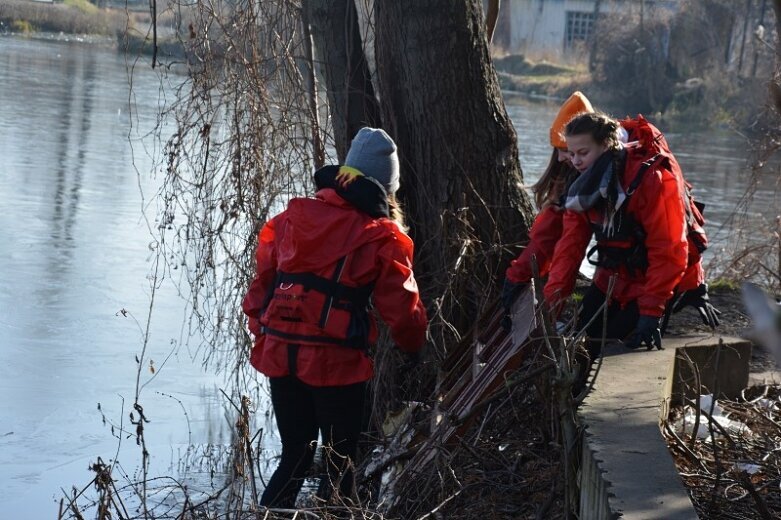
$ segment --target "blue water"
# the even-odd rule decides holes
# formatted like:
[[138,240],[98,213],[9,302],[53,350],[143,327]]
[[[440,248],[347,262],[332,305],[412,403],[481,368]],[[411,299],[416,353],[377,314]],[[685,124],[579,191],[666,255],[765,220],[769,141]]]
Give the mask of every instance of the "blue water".
[[[132,439],[113,437],[110,426],[130,428],[128,416],[135,396],[136,357],[140,355],[152,291],[153,241],[144,211],[153,221],[156,209],[152,199],[157,183],[151,176],[154,141],[144,137],[152,128],[161,99],[160,80],[146,67],[138,65],[131,98],[125,60],[112,50],[89,45],[0,37],[0,205],[0,493],[0,519],[56,518],[61,490],[88,484],[93,476],[86,468],[100,456],[106,462],[118,455],[129,475],[137,471],[141,452]],[[170,279],[159,280],[147,349],[142,368],[140,401],[150,421],[145,430],[151,456],[151,474],[172,474],[179,454],[192,445],[223,444],[230,429],[219,388],[227,386],[222,379],[202,369],[200,356],[194,353],[183,332],[185,304]],[[109,422],[104,424],[98,403]]]

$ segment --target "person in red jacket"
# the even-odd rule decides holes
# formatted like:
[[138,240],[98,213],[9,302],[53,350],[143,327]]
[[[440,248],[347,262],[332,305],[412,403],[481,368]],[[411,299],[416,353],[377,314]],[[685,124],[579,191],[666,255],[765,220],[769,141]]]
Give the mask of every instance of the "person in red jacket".
[[[592,235],[596,238],[599,257],[593,283],[584,296],[579,321],[591,338],[602,338],[603,316],[596,316],[605,299],[610,277],[616,277],[611,299],[607,304],[607,338],[626,339],[626,345],[635,348],[643,344],[661,348],[660,320],[670,299],[688,267],[689,247],[687,233],[685,184],[672,154],[658,154],[649,159],[641,141],[622,145],[618,140],[619,123],[603,114],[580,115],[567,124],[565,134],[572,164],[581,173],[566,195],[563,235],[556,247],[548,281],[544,289],[545,299],[555,307],[572,292],[576,274]],[[592,358],[598,353],[591,342]]]
[[377,338],[376,320],[369,308],[370,302],[389,327],[393,340],[402,351],[418,353],[426,341],[427,315],[419,296],[412,268],[413,242],[405,233],[394,195],[399,185],[399,169],[395,142],[381,129],[363,128],[355,135],[344,166],[327,166],[315,172],[316,197],[291,199],[286,210],[266,223],[260,232],[256,255],[257,273],[243,301],[243,310],[249,317],[249,328],[256,338],[249,362],[269,378],[271,398],[282,443],[282,457],[261,498],[262,506],[292,508],[304,478],[313,461],[319,431],[325,446],[328,474],[322,481],[317,496],[327,502],[332,494],[331,484],[338,482],[342,497],[352,498],[354,483],[350,467],[355,457],[361,428],[366,382],[373,376],[373,364],[366,350]]
[[[635,163],[641,162],[642,155],[660,154],[659,159],[663,159],[674,176],[683,179],[685,192],[684,207],[686,218],[688,253],[687,266],[681,280],[674,290],[674,295],[668,302],[662,321],[661,334],[664,335],[671,314],[676,313],[689,306],[697,310],[704,324],[714,330],[720,323],[719,316],[721,312],[710,303],[704,268],[702,264],[702,255],[708,246],[708,239],[704,229],[705,221],[702,214],[703,204],[695,202],[691,192],[693,188],[684,178],[681,168],[671,152],[663,134],[643,117],[641,116],[633,119],[627,118],[619,122],[632,146],[633,152],[631,158],[636,156]],[[643,143],[654,143],[648,147]],[[637,167],[630,163],[629,168]]]
[[[594,112],[593,106],[583,93],[576,91],[561,106],[550,128],[550,142],[552,149],[552,154],[545,172],[532,187],[539,212],[529,232],[529,241],[518,257],[512,261],[505,274],[505,280],[502,289],[502,302],[505,312],[509,313],[510,309],[522,286],[528,283],[533,278],[532,265],[532,258],[537,262],[540,278],[548,275],[555,247],[562,234],[562,220],[564,211],[561,205],[561,198],[578,173],[572,166],[563,134],[566,123],[579,114]],[[510,318],[506,317],[503,321],[503,326],[508,330],[511,326]]]

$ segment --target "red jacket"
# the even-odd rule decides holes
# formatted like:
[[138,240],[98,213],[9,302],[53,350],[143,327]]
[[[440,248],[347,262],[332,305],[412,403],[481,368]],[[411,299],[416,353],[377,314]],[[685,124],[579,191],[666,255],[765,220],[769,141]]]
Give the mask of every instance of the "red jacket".
[[529,241],[521,254],[513,261],[506,271],[506,278],[513,283],[528,283],[532,278],[532,257],[536,258],[540,277],[545,277],[550,270],[556,245],[562,234],[564,209],[554,205],[547,205],[536,217],[529,233]]
[[[629,199],[626,210],[642,227],[646,234],[645,245],[647,252],[648,267],[644,273],[631,273],[622,265],[616,271],[598,266],[593,282],[602,292],[607,292],[609,279],[614,274],[618,275],[612,298],[623,305],[637,299],[640,315],[661,316],[668,301],[688,270],[687,284],[699,278],[702,272],[701,262],[689,266],[689,251],[686,222],[684,181],[676,160],[666,151],[663,159],[655,163],[653,169],[647,171],[636,191]],[[601,212],[593,209],[584,213],[566,211],[563,220],[563,234],[556,246],[548,281],[544,290],[545,298],[554,304],[571,294],[577,273],[592,234],[591,222],[601,222]],[[646,151],[639,148],[628,150],[627,165],[621,179],[624,190],[628,189],[638,169],[631,167]],[[659,132],[640,118],[636,120],[621,122],[633,139],[633,122],[638,122]]]
[[[374,307],[390,328],[392,338],[400,349],[412,352],[420,350],[425,342],[427,323],[426,311],[420,299],[412,270],[413,242],[394,222],[387,218],[373,218],[358,210],[331,189],[322,189],[312,198],[299,198],[291,200],[286,210],[267,223],[260,232],[256,255],[257,273],[243,302],[243,310],[249,317],[249,328],[256,338],[250,361],[255,368],[271,378],[289,375],[288,348],[289,341],[263,332],[262,327],[274,327],[290,334],[320,334],[324,343],[300,343],[297,359],[297,377],[305,383],[315,386],[332,386],[352,384],[370,379],[373,373],[372,361],[363,350],[330,344],[328,336],[335,328],[346,328],[350,313],[336,306],[331,309],[327,330],[314,330],[312,323],[279,321],[280,306],[273,301],[261,316],[278,271],[293,273],[308,272],[326,278],[332,277],[339,258],[346,257],[340,283],[354,288],[374,284],[373,295]],[[297,302],[312,302],[299,305],[301,312],[307,313],[310,305],[319,313],[322,307],[323,295],[311,291],[304,295],[291,296]],[[376,342],[377,332],[374,317],[370,316],[369,342]]]

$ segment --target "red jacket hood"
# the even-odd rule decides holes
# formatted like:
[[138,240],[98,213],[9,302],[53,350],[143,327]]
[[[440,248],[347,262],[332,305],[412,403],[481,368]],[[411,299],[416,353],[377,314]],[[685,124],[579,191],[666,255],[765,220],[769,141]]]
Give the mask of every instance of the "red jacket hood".
[[315,272],[319,269],[332,264],[342,257],[364,244],[376,240],[384,239],[391,235],[404,235],[400,233],[394,233],[394,229],[398,229],[395,223],[385,218],[375,219],[362,212],[343,199],[332,189],[323,189],[318,191],[315,198],[297,198],[290,201],[287,210],[275,218],[274,226],[281,231],[276,233],[278,240],[278,269],[288,272]]

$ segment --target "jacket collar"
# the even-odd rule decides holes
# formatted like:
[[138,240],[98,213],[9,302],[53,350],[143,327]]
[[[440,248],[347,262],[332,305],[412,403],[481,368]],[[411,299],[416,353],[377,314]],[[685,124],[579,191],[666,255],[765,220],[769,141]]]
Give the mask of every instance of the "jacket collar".
[[330,165],[322,168],[315,172],[314,179],[318,191],[317,195],[327,201],[333,203],[334,201],[327,192],[329,189],[350,205],[374,218],[389,217],[390,212],[387,193],[384,187],[375,179],[365,176],[357,169],[342,166]]

